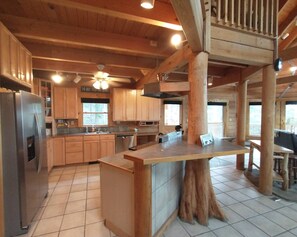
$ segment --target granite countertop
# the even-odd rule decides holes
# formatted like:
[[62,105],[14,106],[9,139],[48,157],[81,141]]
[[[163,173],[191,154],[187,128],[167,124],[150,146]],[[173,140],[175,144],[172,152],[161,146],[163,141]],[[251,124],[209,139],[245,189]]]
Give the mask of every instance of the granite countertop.
[[98,132],[93,132],[85,133],[87,132],[80,133],[76,133],[62,134],[54,135],[51,137],[57,137],[74,136],[80,136],[101,135],[132,135],[141,136],[152,135],[156,135],[159,133],[157,132],[139,132],[129,131],[127,132],[104,132],[96,133]]

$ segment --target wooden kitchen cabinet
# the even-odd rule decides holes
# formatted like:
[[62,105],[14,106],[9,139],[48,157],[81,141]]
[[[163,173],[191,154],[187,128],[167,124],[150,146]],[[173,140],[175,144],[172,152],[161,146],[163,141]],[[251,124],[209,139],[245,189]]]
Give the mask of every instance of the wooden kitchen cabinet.
[[0,21],[0,75],[10,80],[27,87],[32,88],[33,79],[32,70],[32,56],[30,52],[20,43],[4,25]]
[[113,91],[113,120],[116,121],[136,121],[136,90],[127,89],[123,88],[114,88]]
[[85,135],[84,138],[84,162],[90,162],[97,161],[100,157],[100,144],[99,139],[100,141],[100,136],[98,135],[92,136],[94,135]]
[[78,96],[77,93],[77,88],[71,87],[54,87],[54,116],[55,119],[77,119],[78,117],[78,109],[77,100]]
[[68,136],[70,137],[65,137],[65,163],[68,164],[82,163],[84,159],[83,146],[83,136]]
[[48,138],[46,143],[47,145],[47,158],[48,172],[50,172],[52,170],[53,166],[53,142],[52,138]]
[[114,155],[115,153],[115,136],[113,135],[100,135],[100,158],[106,156]]
[[137,90],[136,108],[137,112],[137,121],[159,121],[160,119],[160,99],[158,99],[142,96],[142,92],[141,90]]
[[53,146],[53,166],[58,166],[65,165],[65,142],[64,137],[54,137],[56,138],[52,138]]

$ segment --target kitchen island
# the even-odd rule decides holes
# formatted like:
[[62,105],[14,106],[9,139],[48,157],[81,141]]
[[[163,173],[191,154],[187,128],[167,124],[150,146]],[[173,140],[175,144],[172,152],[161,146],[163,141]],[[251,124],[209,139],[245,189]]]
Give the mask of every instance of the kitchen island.
[[248,149],[222,140],[216,140],[214,144],[209,146],[203,147],[196,145],[190,145],[180,137],[163,143],[157,144],[135,151],[120,153],[114,156],[106,157],[98,160],[101,164],[101,189],[102,213],[105,219],[106,226],[117,235],[125,237],[132,237],[141,236],[146,237],[157,236],[161,236],[168,225],[176,218],[178,210],[184,172],[184,164],[186,160],[207,159],[217,156],[248,153]]

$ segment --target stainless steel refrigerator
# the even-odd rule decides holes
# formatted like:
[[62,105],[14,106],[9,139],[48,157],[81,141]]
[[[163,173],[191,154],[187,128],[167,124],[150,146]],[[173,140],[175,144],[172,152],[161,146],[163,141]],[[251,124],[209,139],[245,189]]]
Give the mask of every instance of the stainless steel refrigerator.
[[47,163],[46,146],[45,125],[44,108],[42,99],[39,96],[23,91],[16,93],[0,93],[0,130],[1,134],[0,143],[0,162],[2,159],[3,185],[3,196],[5,237],[18,235],[26,233],[29,226],[47,194],[48,190],[48,180]]

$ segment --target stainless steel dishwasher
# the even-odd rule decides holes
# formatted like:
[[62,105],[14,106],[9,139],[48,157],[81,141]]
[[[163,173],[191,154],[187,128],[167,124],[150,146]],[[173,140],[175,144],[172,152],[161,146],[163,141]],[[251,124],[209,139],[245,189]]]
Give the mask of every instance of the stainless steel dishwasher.
[[116,142],[115,140],[116,146],[116,153],[117,153],[129,150],[129,148],[134,147],[135,145],[135,136],[132,134],[127,135],[122,134],[118,134],[117,136],[116,134]]

